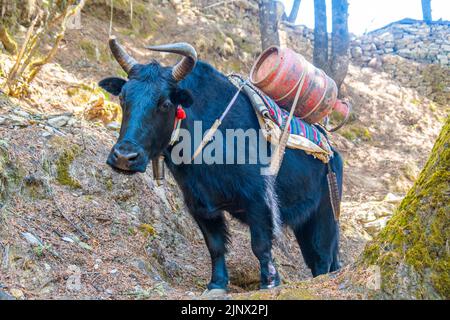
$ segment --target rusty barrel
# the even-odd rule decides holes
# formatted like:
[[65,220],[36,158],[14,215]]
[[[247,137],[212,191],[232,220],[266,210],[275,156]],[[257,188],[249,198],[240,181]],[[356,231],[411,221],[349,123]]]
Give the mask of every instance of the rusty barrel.
[[290,110],[294,101],[299,86],[301,86],[300,97],[295,108],[294,114],[309,123],[317,123],[333,111],[343,116],[345,120],[348,116],[349,110],[348,106],[337,99],[337,95],[338,91],[335,82],[320,69],[315,67],[310,63],[301,55],[288,48],[281,48],[273,46],[265,50],[257,59],[251,70],[250,77],[251,82],[269,96],[281,107]]

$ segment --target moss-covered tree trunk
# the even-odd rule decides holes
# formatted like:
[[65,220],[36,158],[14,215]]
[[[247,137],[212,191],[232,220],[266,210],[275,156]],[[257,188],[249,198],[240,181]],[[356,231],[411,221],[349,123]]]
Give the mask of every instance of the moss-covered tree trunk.
[[374,265],[380,267],[381,279],[381,289],[376,295],[381,298],[450,299],[450,249],[449,245],[450,231],[450,116],[446,122],[435,144],[429,159],[413,187],[406,196],[385,228],[366,248],[360,260],[362,266]]

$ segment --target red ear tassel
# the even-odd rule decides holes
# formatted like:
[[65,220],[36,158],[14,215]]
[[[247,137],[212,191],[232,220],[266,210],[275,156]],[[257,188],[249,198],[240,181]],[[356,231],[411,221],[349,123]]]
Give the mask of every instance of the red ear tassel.
[[179,105],[177,109],[176,116],[176,117],[178,120],[182,120],[186,118],[186,114],[185,111],[181,105]]

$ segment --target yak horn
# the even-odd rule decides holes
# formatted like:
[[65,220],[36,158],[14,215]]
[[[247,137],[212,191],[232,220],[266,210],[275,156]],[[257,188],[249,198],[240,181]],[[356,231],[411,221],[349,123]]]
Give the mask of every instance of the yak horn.
[[109,40],[109,46],[112,53],[114,57],[119,64],[128,75],[133,66],[137,64],[138,63],[134,58],[130,56],[118,42],[115,36],[111,36]]
[[174,53],[179,54],[183,56],[182,60],[173,67],[172,74],[173,77],[177,82],[183,79],[191,72],[195,65],[197,60],[197,53],[195,49],[191,45],[187,43],[174,43],[170,44],[155,46],[146,46],[147,49],[154,51]]

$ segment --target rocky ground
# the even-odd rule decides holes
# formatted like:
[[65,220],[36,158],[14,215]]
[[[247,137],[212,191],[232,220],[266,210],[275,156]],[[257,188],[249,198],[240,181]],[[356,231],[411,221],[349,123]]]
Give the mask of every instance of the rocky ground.
[[[200,232],[186,211],[177,186],[169,176],[164,186],[155,186],[150,172],[129,176],[117,175],[105,165],[106,157],[117,136],[117,105],[101,92],[94,84],[104,76],[118,74],[119,69],[106,50],[109,22],[105,7],[95,2],[82,16],[83,30],[69,30],[55,62],[47,65],[31,87],[29,97],[19,100],[0,96],[0,295],[22,299],[60,298],[111,299],[184,299],[197,298],[205,288],[209,275],[209,257]],[[351,123],[330,138],[345,159],[344,195],[341,225],[341,254],[344,266],[350,265],[362,250],[366,242],[383,227],[395,208],[413,182],[424,163],[448,111],[448,107],[432,101],[415,89],[407,88],[402,81],[381,69],[351,65],[342,94],[351,99],[355,110]],[[204,9],[185,2],[170,1],[164,5],[135,12],[134,23],[129,23],[128,16],[119,10],[112,30],[141,62],[160,57],[164,63],[173,62],[172,57],[151,54],[142,49],[143,44],[191,39],[200,52],[200,56],[224,72],[239,71],[246,74],[259,50],[259,38],[255,36],[255,8],[251,2],[237,1],[237,7]],[[232,295],[257,289],[258,283],[257,260],[251,255],[248,228],[229,218],[232,240],[228,256]],[[291,233],[287,231],[286,236],[276,244],[275,257],[285,285],[311,278]],[[321,288],[329,298],[349,298],[340,287]],[[8,70],[12,62],[6,54],[0,54],[1,70]],[[280,298],[311,298],[311,296],[279,296],[276,290],[267,294]],[[148,14],[146,10],[152,11],[151,19],[139,20],[139,15]],[[293,41],[290,45],[302,53],[305,49]],[[0,81],[4,82],[4,73],[0,73]]]

